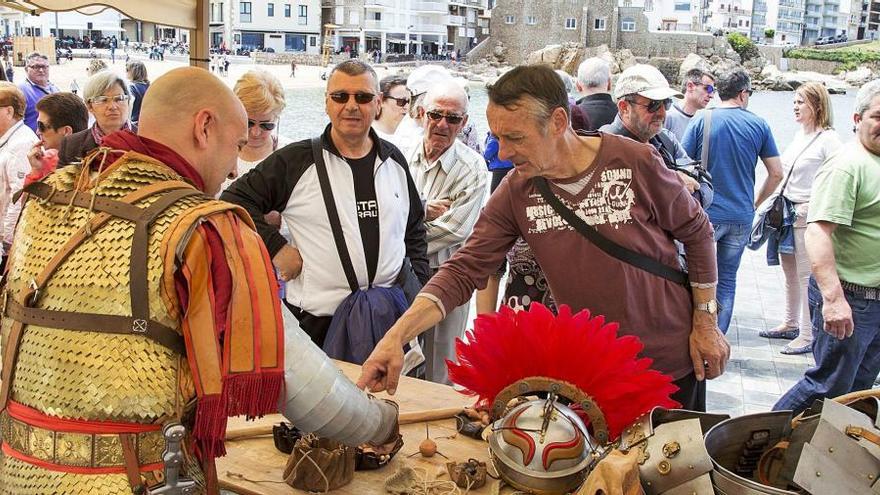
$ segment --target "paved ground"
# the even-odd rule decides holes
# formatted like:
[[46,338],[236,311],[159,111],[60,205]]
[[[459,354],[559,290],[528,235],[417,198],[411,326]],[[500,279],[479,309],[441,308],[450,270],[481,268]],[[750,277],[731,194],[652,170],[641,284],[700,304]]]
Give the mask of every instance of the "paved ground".
[[757,252],[746,250],[738,275],[737,294],[734,309],[734,317],[727,335],[732,347],[731,359],[723,376],[709,382],[707,397],[707,410],[737,415],[768,411],[779,397],[793,385],[814,362],[811,354],[789,357],[778,352],[787,341],[766,339],[758,336],[760,330],[771,329],[780,323],[784,313],[784,286],[783,275],[780,267],[767,267],[765,253],[763,248]]

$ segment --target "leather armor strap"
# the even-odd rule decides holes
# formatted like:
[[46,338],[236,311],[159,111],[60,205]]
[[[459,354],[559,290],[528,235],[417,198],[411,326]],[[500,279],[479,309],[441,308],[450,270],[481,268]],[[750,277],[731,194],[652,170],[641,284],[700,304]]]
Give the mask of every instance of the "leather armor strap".
[[119,434],[120,438],[127,476],[133,495],[143,495],[147,493],[146,488],[141,480],[137,454],[135,448],[135,434]]
[[[136,224],[132,244],[130,270],[130,291],[132,316],[134,324],[148,327],[156,325],[166,328],[150,320],[148,267],[149,247],[149,225],[166,209],[179,200],[185,197],[202,194],[197,190],[188,188],[174,190],[166,194],[145,209],[141,209],[142,213]],[[182,348],[177,352],[184,354],[180,335],[172,330],[167,329],[177,336],[176,341],[180,342]]]
[[126,316],[49,310],[24,306],[17,301],[10,299],[6,301],[6,315],[14,320],[23,324],[70,330],[117,334],[140,334],[181,355],[185,354],[185,346],[182,338],[178,332],[153,320],[147,320]]
[[100,197],[95,198],[92,205],[92,193],[72,190],[68,191],[58,191],[48,184],[41,182],[34,182],[21,190],[19,194],[25,193],[56,204],[72,205],[109,214],[114,217],[123,218],[130,221],[137,221],[143,213],[143,209],[123,201],[116,200]]
[[[91,233],[111,219],[113,215],[107,211],[98,214],[70,238],[53,257],[41,272],[23,292],[20,305],[25,308],[34,303],[39,296],[39,289],[44,286],[60,265]],[[0,411],[4,410],[10,397],[14,374],[13,370],[16,363],[25,323],[14,319],[3,353],[3,367],[0,379]],[[162,181],[145,186],[119,200],[107,200],[121,204],[125,204],[138,209],[138,220],[148,210],[136,207],[131,204],[166,191],[181,189],[195,191],[190,184],[182,181]],[[36,196],[45,195],[44,200],[57,202],[61,193],[47,185],[48,189],[42,187],[32,188]],[[150,324],[160,325],[148,320],[145,328],[150,329]],[[8,308],[13,301],[9,300],[4,306]],[[66,317],[73,316],[77,313],[65,313]],[[79,193],[84,197],[92,197],[87,193]],[[133,322],[124,328],[133,328]],[[87,330],[97,331],[98,326]],[[183,338],[177,333],[178,340]],[[4,297],[11,297],[7,292]],[[91,206],[89,201],[85,207]]]

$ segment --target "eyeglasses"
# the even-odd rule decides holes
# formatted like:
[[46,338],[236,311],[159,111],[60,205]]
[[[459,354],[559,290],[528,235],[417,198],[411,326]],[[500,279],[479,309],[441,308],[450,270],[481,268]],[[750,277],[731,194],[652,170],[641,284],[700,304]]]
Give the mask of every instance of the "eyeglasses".
[[51,127],[43,122],[38,120],[37,122],[37,126],[38,132],[43,133],[47,131],[52,129]]
[[634,104],[645,107],[649,113],[657,113],[662,106],[666,110],[670,109],[672,105],[672,100],[668,98],[663,100],[649,100],[649,103],[642,103],[632,98],[626,100]]
[[445,118],[448,124],[453,125],[457,125],[461,123],[466,116],[444,114],[436,111],[429,111],[425,114],[433,121],[439,121]]
[[715,87],[711,84],[705,84],[699,83],[698,86],[700,86],[704,87],[707,93],[711,95],[715,92]]
[[408,98],[399,98],[388,95],[390,94],[385,94],[383,98],[388,99],[395,101],[396,105],[401,108],[406,106],[410,103],[410,99]]
[[749,96],[753,95],[753,89],[745,89],[741,91],[744,92],[748,94]]
[[115,96],[100,96],[94,97],[89,100],[93,105],[106,105],[112,102],[119,104],[127,102],[131,97],[127,95],[117,95]]
[[331,100],[337,103],[343,104],[347,103],[352,95],[356,103],[361,104],[366,104],[371,102],[375,99],[376,95],[371,93],[357,93],[336,92],[328,94]]
[[27,66],[29,69],[38,70],[48,70],[50,66],[43,64],[35,64]]
[[273,121],[257,121],[248,119],[247,124],[248,122],[248,129],[250,129],[257,125],[265,131],[271,131],[275,129],[277,123]]

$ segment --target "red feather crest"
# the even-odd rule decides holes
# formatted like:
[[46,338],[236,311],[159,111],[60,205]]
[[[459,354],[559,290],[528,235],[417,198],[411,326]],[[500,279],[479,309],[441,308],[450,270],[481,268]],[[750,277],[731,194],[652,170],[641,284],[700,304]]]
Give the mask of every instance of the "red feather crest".
[[640,416],[657,406],[672,408],[681,406],[669,397],[677,390],[670,377],[650,368],[652,359],[637,357],[643,346],[636,336],[617,336],[618,323],[606,323],[603,315],[592,317],[587,309],[573,315],[568,305],[559,305],[559,314],[555,315],[542,304],[533,303],[528,311],[516,312],[505,306],[499,312],[477,316],[474,330],[467,332],[468,344],[457,338],[456,347],[458,364],[447,361],[450,380],[466,389],[462,393],[478,396],[477,406],[489,408],[500,391],[512,383],[528,377],[541,376],[569,382],[591,397],[605,416],[611,439],[616,439],[623,430]]

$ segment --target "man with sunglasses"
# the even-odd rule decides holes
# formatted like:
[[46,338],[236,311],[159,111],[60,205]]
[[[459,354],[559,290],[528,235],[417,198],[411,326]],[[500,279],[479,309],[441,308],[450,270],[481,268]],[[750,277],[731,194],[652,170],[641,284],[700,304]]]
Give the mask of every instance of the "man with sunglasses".
[[683,139],[686,128],[696,112],[707,107],[715,93],[715,77],[710,73],[698,68],[694,68],[686,72],[682,90],[684,94],[683,105],[673,103],[672,108],[666,113],[665,126],[679,141]]
[[664,75],[655,67],[645,64],[637,64],[623,71],[617,81],[614,93],[617,100],[618,113],[610,124],[600,127],[601,131],[628,137],[637,141],[650,144],[657,150],[667,167],[676,171],[684,184],[704,208],[711,204],[712,194],[712,186],[708,180],[698,181],[699,175],[693,173],[687,168],[692,161],[683,148],[674,134],[663,127],[674,98],[680,99],[684,96],[669,85]]
[[[408,257],[419,280],[423,283],[430,277],[423,222],[424,210],[403,155],[394,145],[379,138],[371,127],[380,106],[378,79],[372,67],[357,59],[349,59],[335,66],[328,77],[325,106],[330,122],[321,136],[322,155],[354,274],[361,289],[394,286],[404,258]],[[241,205],[250,213],[282,280],[286,281],[285,302],[304,330],[318,346],[323,346],[334,312],[352,292],[331,226],[330,217],[324,201],[311,140],[306,139],[278,150],[223,192],[221,199]],[[265,222],[264,215],[277,210],[290,230],[290,242],[274,227]]]
[[32,52],[26,58],[26,78],[19,86],[26,98],[27,103],[24,120],[25,124],[35,132],[37,129],[37,116],[36,103],[45,96],[60,91],[57,87],[49,81],[49,62],[47,56],[37,52]]
[[[471,233],[487,194],[487,173],[483,157],[456,138],[467,123],[468,95],[456,81],[449,80],[434,85],[428,90],[423,103],[425,110],[421,117],[424,134],[422,141],[409,156],[410,169],[417,188],[422,196],[427,200],[425,224],[430,266],[434,272],[458,250]],[[455,358],[455,340],[463,336],[470,306],[466,303],[450,310],[445,317],[426,337],[426,379],[440,383],[448,383],[446,360]]]
[[[716,108],[699,113],[690,122],[682,142],[685,151],[692,157],[702,157],[704,139],[703,132],[707,116],[711,118],[708,142],[708,157],[704,166],[712,176],[715,188],[713,204],[706,210],[714,227],[718,268],[718,286],[719,326],[726,334],[731,320],[736,288],[736,276],[744,250],[749,238],[756,207],[769,197],[782,180],[782,167],[775,141],[768,123],[762,118],[747,110],[752,92],[749,75],[743,70],[737,69],[719,76],[716,87],[722,103]],[[767,170],[768,176],[755,198],[755,170],[759,157]]]

